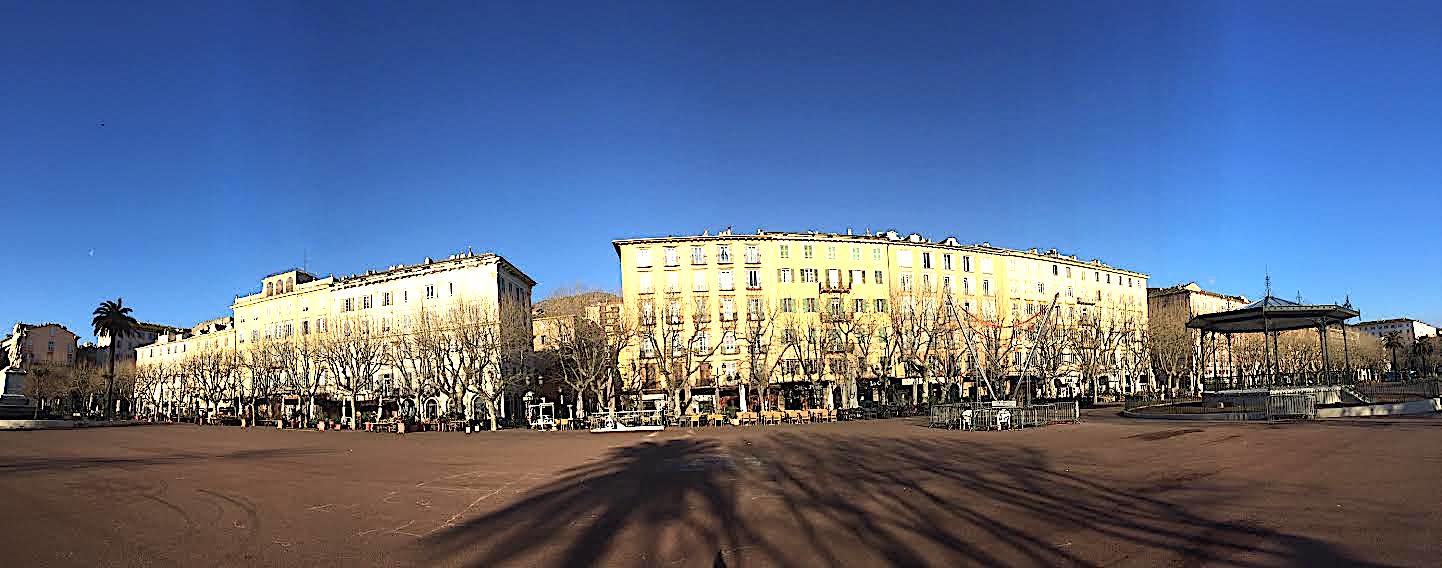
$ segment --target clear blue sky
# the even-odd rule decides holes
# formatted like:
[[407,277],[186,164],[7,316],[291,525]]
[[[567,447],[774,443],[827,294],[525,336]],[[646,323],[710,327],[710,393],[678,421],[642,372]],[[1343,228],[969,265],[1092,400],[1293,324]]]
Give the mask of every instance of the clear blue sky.
[[503,253],[548,288],[578,282],[613,289],[619,281],[613,238],[736,229],[898,230],[1015,247],[1052,247],[1152,274],[1154,286],[1194,280],[1219,291],[1258,296],[1268,267],[1280,296],[1339,302],[1348,293],[1367,319],[1404,315],[1442,321],[1442,3],[1056,2],[815,4],[769,9],[758,3],[455,3],[97,3],[11,1],[0,4],[0,208],[7,243],[0,254],[0,321],[56,320],[88,335],[88,313],[100,300],[122,296],[141,319],[183,325],[226,313],[234,294],[255,288],[263,275],[308,260],[316,273],[350,273],[473,247]]

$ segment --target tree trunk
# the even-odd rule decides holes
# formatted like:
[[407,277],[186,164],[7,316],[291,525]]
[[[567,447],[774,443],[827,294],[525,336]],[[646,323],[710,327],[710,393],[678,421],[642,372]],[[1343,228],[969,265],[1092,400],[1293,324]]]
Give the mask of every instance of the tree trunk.
[[[114,420],[115,414],[111,410],[111,406],[110,402],[115,390],[115,337],[111,337],[110,348],[110,372],[105,377],[105,420]],[[1396,352],[1393,352],[1393,359],[1396,359]]]
[[496,400],[488,398],[485,402],[486,409],[488,413],[490,431],[497,431],[498,429],[497,415],[498,411]]

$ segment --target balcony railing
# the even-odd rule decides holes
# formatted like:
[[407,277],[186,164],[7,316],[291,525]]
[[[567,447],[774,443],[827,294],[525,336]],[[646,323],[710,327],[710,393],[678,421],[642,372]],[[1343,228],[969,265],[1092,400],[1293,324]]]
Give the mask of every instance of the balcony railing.
[[735,313],[723,313],[719,315],[722,322],[733,322],[737,319]]
[[707,313],[701,313],[697,314],[693,314],[692,318],[694,323],[707,323],[711,321],[711,316]]
[[851,289],[850,285],[841,283],[824,282],[819,284],[819,289],[820,293],[849,293]]
[[749,311],[747,314],[749,321],[760,321],[765,319],[765,313],[757,311]]

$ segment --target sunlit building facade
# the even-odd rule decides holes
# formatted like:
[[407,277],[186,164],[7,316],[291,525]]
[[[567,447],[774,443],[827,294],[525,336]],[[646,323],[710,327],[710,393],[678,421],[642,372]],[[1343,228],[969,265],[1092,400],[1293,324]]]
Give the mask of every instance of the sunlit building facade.
[[[925,379],[887,355],[884,341],[897,342],[899,335],[892,327],[902,301],[953,323],[964,318],[973,329],[995,326],[1027,328],[1044,312],[1057,316],[1051,325],[1062,327],[1088,314],[1123,314],[1145,326],[1147,275],[1053,251],[1015,250],[983,244],[963,244],[951,237],[936,242],[917,235],[757,231],[753,235],[725,231],[719,234],[614,240],[621,268],[622,294],[628,310],[636,316],[640,338],[626,357],[640,381],[654,391],[665,369],[685,363],[690,384],[703,391],[749,399],[742,375],[758,364],[746,344],[760,321],[771,322],[778,344],[801,345],[817,333],[836,339],[842,324],[849,330],[844,339],[819,342],[823,353],[811,358],[792,348],[791,355],[773,355],[781,406],[814,404],[848,407],[870,400],[875,389],[847,384],[840,375],[865,376],[891,382],[916,401],[938,396],[945,378]],[[786,385],[804,382],[821,385],[824,394],[809,401]],[[855,364],[830,364],[831,352],[850,352]],[[1026,345],[1007,353],[1016,363],[1026,363]],[[668,357],[668,353],[691,352],[684,363]]]

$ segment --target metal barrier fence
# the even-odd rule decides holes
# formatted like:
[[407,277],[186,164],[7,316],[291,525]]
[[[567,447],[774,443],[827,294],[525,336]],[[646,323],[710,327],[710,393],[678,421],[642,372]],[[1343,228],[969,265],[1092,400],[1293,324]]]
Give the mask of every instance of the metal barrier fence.
[[1074,423],[1079,421],[1079,405],[1075,400],[1066,402],[1047,403],[1013,407],[993,407],[988,404],[958,403],[931,405],[929,413],[929,425],[933,427],[978,430],[996,430],[1044,426],[1061,423]]
[[1241,375],[1202,378],[1203,390],[1210,392],[1274,387],[1335,386],[1356,384],[1358,374],[1357,370],[1333,370],[1269,374]]
[[927,406],[923,405],[872,405],[862,407],[838,410],[838,419],[843,421],[880,419],[902,417],[922,416],[928,413]]
[[1353,387],[1361,394],[1372,399],[1376,399],[1380,397],[1391,398],[1413,397],[1422,398],[1436,398],[1442,395],[1442,380],[1436,379],[1426,379],[1428,380],[1401,382],[1360,383]]
[[641,426],[660,426],[669,425],[671,419],[660,410],[641,410],[639,411],[619,411],[612,413],[603,411],[591,414],[586,417],[587,427],[592,429],[616,426],[628,427]]
[[1316,397],[1309,394],[1272,394],[1267,397],[1265,413],[1267,419],[1282,418],[1313,418],[1316,414]]

